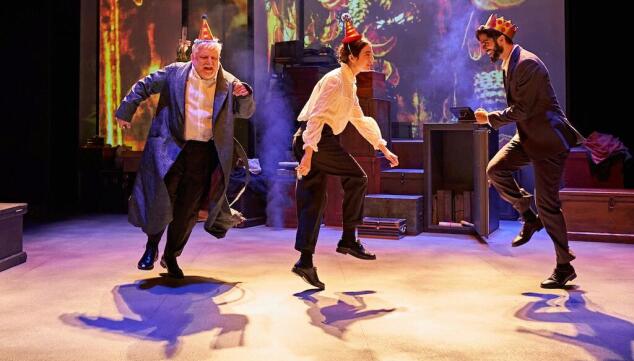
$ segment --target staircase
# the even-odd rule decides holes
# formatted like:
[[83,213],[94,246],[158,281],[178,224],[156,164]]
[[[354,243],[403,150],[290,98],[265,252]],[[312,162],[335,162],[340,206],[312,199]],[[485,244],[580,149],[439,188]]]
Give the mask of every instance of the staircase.
[[370,217],[397,218],[406,219],[407,235],[417,235],[423,231],[423,202],[424,180],[423,157],[423,140],[396,139],[392,142],[392,150],[399,158],[399,166],[395,168],[383,169],[380,174],[380,193],[366,195],[365,199],[364,216]]

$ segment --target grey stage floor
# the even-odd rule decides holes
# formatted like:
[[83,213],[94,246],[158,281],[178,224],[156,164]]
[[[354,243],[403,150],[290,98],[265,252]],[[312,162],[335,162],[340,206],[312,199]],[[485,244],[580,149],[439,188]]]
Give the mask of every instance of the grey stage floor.
[[188,277],[180,282],[160,277],[160,267],[146,273],[135,268],[144,246],[143,233],[128,224],[124,215],[86,217],[29,229],[24,236],[28,262],[0,273],[0,360],[307,360],[316,361],[355,360],[624,360],[633,358],[634,329],[634,245],[576,242],[571,244],[577,255],[575,287],[565,290],[542,290],[538,285],[554,267],[554,249],[545,231],[539,232],[529,244],[515,250],[509,247],[510,240],[519,228],[519,223],[505,221],[484,245],[467,235],[424,234],[395,241],[367,239],[366,244],[379,255],[377,261],[362,261],[334,252],[339,233],[337,228],[323,228],[315,260],[327,290],[316,292],[289,271],[298,255],[293,249],[294,230],[259,227],[232,230],[225,240],[211,239],[198,224],[179,262]]

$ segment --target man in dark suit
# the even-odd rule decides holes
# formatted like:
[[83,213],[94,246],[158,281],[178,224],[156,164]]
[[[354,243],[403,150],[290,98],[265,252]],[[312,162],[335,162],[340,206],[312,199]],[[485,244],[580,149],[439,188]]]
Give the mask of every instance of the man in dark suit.
[[[568,121],[558,102],[546,67],[537,56],[513,43],[513,38],[518,28],[510,21],[492,14],[486,23],[477,29],[476,36],[481,45],[482,50],[488,54],[492,62],[502,60],[502,68],[508,107],[500,111],[489,112],[480,108],[475,113],[477,123],[489,125],[497,129],[506,124],[515,123],[517,127],[516,135],[496,155],[488,164],[487,175],[503,199],[510,203],[522,216],[524,223],[519,235],[512,242],[513,248],[527,243],[533,234],[545,227],[555,246],[557,265],[552,275],[540,284],[544,288],[560,288],[577,276],[570,262],[576,258],[569,247],[565,221],[560,208],[559,189],[565,162],[570,148],[581,143],[583,138]],[[537,216],[530,207],[532,195],[518,186],[512,175],[514,171],[530,163],[534,166]]]
[[212,34],[205,17],[198,37],[194,42],[190,62],[170,64],[135,83],[116,111],[116,119],[120,127],[129,129],[131,120],[140,103],[154,94],[160,93],[158,107],[150,129],[132,194],[129,201],[129,222],[141,228],[148,236],[145,252],[139,261],[138,269],[151,270],[158,257],[158,244],[167,226],[167,242],[160,264],[167,269],[168,275],[177,278],[185,277],[175,258],[182,253],[197,219],[200,202],[209,191],[213,172],[222,172],[223,179],[209,194],[208,215],[204,230],[218,238],[224,237],[227,231],[242,219],[229,207],[226,195],[230,172],[233,168],[234,142],[234,117],[249,118],[254,113],[255,107],[251,88],[223,69],[219,62],[222,45]]

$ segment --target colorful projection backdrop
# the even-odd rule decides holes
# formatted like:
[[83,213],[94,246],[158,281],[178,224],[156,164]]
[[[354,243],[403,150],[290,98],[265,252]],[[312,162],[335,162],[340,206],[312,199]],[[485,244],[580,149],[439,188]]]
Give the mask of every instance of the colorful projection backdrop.
[[[304,22],[305,26],[305,46],[338,46],[342,37],[340,21],[341,13],[350,12],[356,26],[374,45],[377,71],[384,72],[397,109],[397,121],[413,124],[413,137],[420,131],[420,123],[425,121],[438,122],[450,121],[452,116],[448,108],[455,105],[476,107],[482,106],[490,110],[506,106],[500,64],[492,64],[487,55],[481,52],[473,32],[493,12],[511,19],[520,27],[515,40],[521,45],[539,55],[549,68],[561,103],[565,103],[565,73],[564,0],[332,0],[305,0]],[[292,21],[282,22],[279,16],[272,16],[273,28],[269,28],[276,40],[282,38],[287,41],[286,30],[294,27]],[[279,8],[283,1],[270,0],[274,14],[287,14],[291,10]]]
[[[124,131],[117,128],[114,113],[121,99],[138,79],[175,61],[177,48],[181,34],[182,2],[174,0],[100,0],[100,23],[99,114],[100,134],[108,144],[130,146],[134,150],[142,150],[158,100],[158,95],[153,96],[139,107],[133,119],[132,128]],[[197,36],[201,14],[208,14],[211,31],[226,44],[222,54],[222,63],[232,62],[232,71],[237,75],[248,73],[249,62],[243,61],[238,64],[238,59],[245,59],[243,42],[247,35],[247,0],[189,0],[188,28],[187,39],[192,40]]]

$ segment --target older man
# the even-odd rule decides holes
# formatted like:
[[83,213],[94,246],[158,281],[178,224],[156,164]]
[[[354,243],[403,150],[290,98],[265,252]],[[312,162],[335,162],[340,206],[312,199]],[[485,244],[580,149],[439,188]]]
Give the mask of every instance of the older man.
[[219,62],[222,45],[212,34],[204,16],[198,37],[194,42],[190,62],[171,64],[147,76],[136,83],[122,101],[116,113],[117,122],[121,128],[129,128],[131,120],[139,104],[153,94],[160,93],[159,103],[149,133],[129,205],[129,221],[134,225],[142,228],[148,236],[145,252],[137,265],[139,269],[150,270],[158,258],[158,245],[164,230],[167,226],[167,240],[161,263],[171,277],[184,278],[183,273],[176,260],[183,250],[195,224],[200,202],[209,190],[212,172],[220,171],[224,178],[209,197],[208,218],[205,223],[205,230],[218,238],[224,237],[226,231],[236,223],[225,194],[233,164],[233,144],[234,117],[249,118],[255,109],[251,88],[223,69]]

